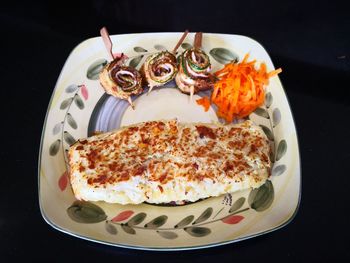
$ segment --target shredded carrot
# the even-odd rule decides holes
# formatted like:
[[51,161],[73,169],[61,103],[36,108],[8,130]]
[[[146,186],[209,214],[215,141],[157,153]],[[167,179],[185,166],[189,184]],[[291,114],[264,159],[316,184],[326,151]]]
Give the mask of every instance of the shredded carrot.
[[[269,82],[269,78],[277,75],[282,72],[281,68],[268,72],[265,63],[261,63],[259,68],[255,67],[256,60],[248,62],[249,53],[248,55],[247,53],[241,63],[230,63],[225,65],[224,68],[216,72],[215,75],[218,79],[214,86],[214,89],[211,96],[211,102],[215,104],[218,108],[217,113],[219,117],[223,118],[228,122],[230,122],[237,118],[243,118],[247,116],[264,103],[265,97],[265,87]],[[197,103],[205,108],[205,112],[210,108],[210,102],[208,98],[205,97],[197,100]]]
[[210,101],[207,97],[203,97],[201,98],[196,100],[197,104],[203,106],[206,113],[209,109],[210,105]]

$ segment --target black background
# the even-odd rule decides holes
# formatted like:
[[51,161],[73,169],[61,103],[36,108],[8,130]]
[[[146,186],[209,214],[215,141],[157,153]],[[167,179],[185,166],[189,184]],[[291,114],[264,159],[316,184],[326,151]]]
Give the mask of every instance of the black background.
[[[1,107],[2,119],[0,157],[2,170],[0,180],[0,260],[8,262],[13,260],[67,262],[80,260],[89,261],[113,260],[119,262],[151,260],[155,262],[199,261],[204,262],[225,262],[237,260],[288,261],[332,261],[336,259],[349,259],[348,221],[350,142],[349,138],[350,92],[350,14],[345,1],[208,1],[90,1],[19,2],[13,1],[2,2],[0,11],[1,49]],[[254,38],[266,48],[276,66],[284,69],[280,77],[288,96],[293,111],[298,133],[302,166],[302,199],[298,214],[289,225],[273,233],[241,242],[210,249],[182,252],[146,252],[110,247],[78,239],[56,231],[44,222],[39,211],[37,184],[37,164],[41,132],[49,100],[62,66],[73,48],[83,40],[98,36],[101,26],[107,26],[111,34],[149,32],[180,32],[187,28],[193,31],[240,34]]]

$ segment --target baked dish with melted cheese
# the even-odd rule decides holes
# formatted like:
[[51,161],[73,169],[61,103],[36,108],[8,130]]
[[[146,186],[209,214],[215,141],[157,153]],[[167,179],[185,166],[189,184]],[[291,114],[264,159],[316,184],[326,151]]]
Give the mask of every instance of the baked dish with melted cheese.
[[250,188],[256,188],[262,185],[269,177],[271,165],[269,141],[261,128],[248,120],[241,123],[224,125],[220,124],[182,123],[175,120],[149,121],[122,128],[118,130],[97,135],[84,139],[79,140],[71,146],[68,154],[70,168],[69,175],[73,191],[77,199],[88,201],[104,201],[109,203],[130,204],[138,204],[146,202],[155,204],[193,202],[206,198],[220,195]]

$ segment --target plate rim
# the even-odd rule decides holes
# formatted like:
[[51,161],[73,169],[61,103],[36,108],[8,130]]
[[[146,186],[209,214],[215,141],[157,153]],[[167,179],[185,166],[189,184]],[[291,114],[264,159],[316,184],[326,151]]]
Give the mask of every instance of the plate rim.
[[[281,223],[263,231],[230,240],[223,241],[219,242],[209,243],[202,245],[187,246],[165,247],[138,246],[121,244],[95,238],[92,238],[70,231],[58,225],[51,220],[44,211],[41,194],[41,175],[42,177],[41,168],[43,143],[46,131],[49,112],[58,87],[59,82],[63,73],[63,70],[67,64],[69,59],[76,50],[83,44],[94,39],[101,38],[97,36],[86,39],[80,42],[72,49],[64,63],[57,79],[48,104],[42,128],[38,157],[38,191],[39,207],[41,215],[46,223],[56,230],[78,238],[96,243],[122,248],[149,251],[178,251],[193,250],[216,247],[231,244],[263,235],[271,233],[284,227],[291,223],[297,215],[300,208],[302,189],[302,173],[301,156],[299,144],[298,130],[296,124],[293,112],[285,89],[279,77],[277,76],[287,101],[288,108],[291,114],[291,119],[294,125],[296,141],[297,156],[299,163],[298,167],[296,167],[299,174],[299,182],[297,202],[293,212]],[[269,57],[274,68],[275,68],[274,64],[269,54],[263,45],[256,40],[248,36],[238,34],[216,33],[206,32],[205,34],[243,37],[252,41],[263,49]],[[128,35],[146,35],[156,34],[160,35],[165,34],[177,34],[182,32],[148,32],[144,33],[114,34],[110,37]]]

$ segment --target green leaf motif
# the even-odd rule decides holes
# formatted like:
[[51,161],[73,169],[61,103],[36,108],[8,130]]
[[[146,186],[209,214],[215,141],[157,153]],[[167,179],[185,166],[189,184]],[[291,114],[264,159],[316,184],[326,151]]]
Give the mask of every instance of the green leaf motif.
[[66,131],[65,131],[63,136],[64,138],[64,139],[68,145],[73,145],[76,141],[74,137],[69,133]]
[[257,115],[268,119],[270,118],[268,113],[265,109],[261,108],[258,108],[253,112]]
[[273,96],[272,96],[271,92],[267,92],[269,93],[266,93],[265,98],[265,105],[268,109],[272,104],[273,100]]
[[287,150],[287,144],[285,140],[281,140],[278,145],[276,153],[276,159],[277,161],[281,159],[285,154]]
[[154,48],[157,50],[161,51],[165,51],[168,49],[166,47],[162,45],[156,44],[155,46],[154,44]]
[[65,90],[67,93],[71,93],[75,92],[78,88],[78,85],[74,84],[72,84],[68,86]]
[[69,99],[65,99],[64,102],[63,100],[60,106],[60,109],[63,110],[67,108],[71,103],[73,99],[74,98],[67,98]]
[[209,228],[201,227],[188,227],[183,229],[189,234],[194,237],[203,237],[208,235],[212,232],[211,231]]
[[272,117],[273,121],[273,124],[275,128],[280,122],[281,120],[281,113],[279,109],[277,108],[276,107],[273,111]]
[[188,216],[183,219],[178,223],[173,227],[175,228],[180,228],[185,226],[189,224],[194,220],[194,216],[193,215],[189,215],[191,216]]
[[174,239],[178,237],[179,236],[175,233],[170,231],[156,231],[160,236],[166,239]]
[[106,220],[107,216],[103,210],[98,206],[89,202],[81,201],[76,201],[67,209],[67,213],[70,218],[74,221],[80,223],[97,223]]
[[210,50],[209,54],[218,62],[222,64],[226,64],[232,62],[238,62],[239,59],[238,56],[231,51],[225,48],[215,48],[211,50]]
[[125,232],[129,234],[134,234],[132,235],[136,234],[136,233],[135,229],[127,225],[121,225],[121,227]]
[[107,60],[103,59],[98,59],[100,60],[97,60],[89,66],[89,67],[87,71],[86,77],[91,80],[97,80],[99,77],[99,75],[103,68],[107,63]]
[[145,55],[142,55],[138,56],[130,60],[132,61],[129,62],[129,66],[135,68],[138,66],[144,56]]
[[54,135],[58,134],[61,130],[63,122],[60,122],[56,124],[53,129],[53,135]]
[[67,121],[70,126],[74,129],[78,129],[76,128],[78,127],[76,122],[70,113],[68,113],[67,116]]
[[274,141],[274,136],[272,132],[268,127],[264,125],[260,125],[260,126],[269,140],[272,141]]
[[256,189],[253,189],[250,193],[248,198],[248,202],[251,208],[259,212],[261,212],[269,208],[271,205],[274,199],[274,189],[272,184],[271,181],[267,180],[263,185]]
[[198,224],[206,220],[211,216],[213,212],[213,208],[209,207],[192,223],[193,225]]
[[188,43],[184,42],[186,43],[182,43],[181,46],[182,48],[186,50],[187,49],[191,49],[192,47],[192,45]]
[[164,215],[160,216],[159,216],[152,220],[146,224],[145,225],[146,228],[149,228],[154,229],[159,227],[165,224],[168,218],[168,216]]
[[286,165],[277,165],[279,166],[275,166],[272,170],[272,176],[278,176],[285,172],[286,170]]
[[115,226],[110,223],[107,221],[106,222],[105,227],[106,231],[112,235],[116,235],[118,232]]
[[141,47],[137,46],[133,48],[135,52],[142,53],[143,52],[147,52],[147,50]]
[[84,110],[84,103],[80,96],[78,94],[74,97],[74,101],[77,107],[82,110],[83,108]]
[[140,224],[146,217],[146,213],[138,213],[127,222],[127,225],[132,226]]
[[52,156],[56,155],[58,153],[61,141],[62,140],[58,139],[56,141],[51,144],[49,150],[49,154]]
[[235,212],[236,211],[242,207],[245,202],[246,199],[244,197],[240,197],[242,198],[237,199],[233,205],[231,207],[229,211],[229,213]]

